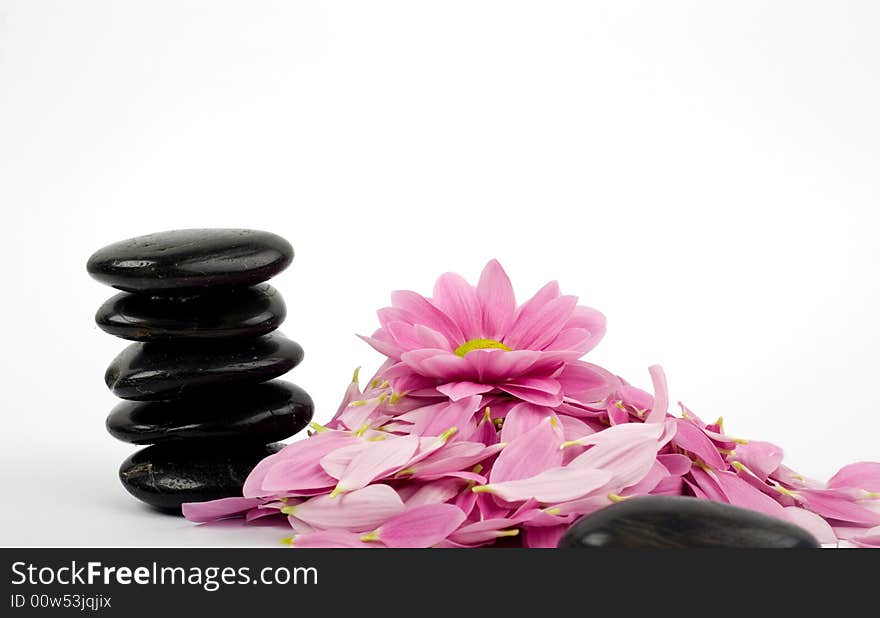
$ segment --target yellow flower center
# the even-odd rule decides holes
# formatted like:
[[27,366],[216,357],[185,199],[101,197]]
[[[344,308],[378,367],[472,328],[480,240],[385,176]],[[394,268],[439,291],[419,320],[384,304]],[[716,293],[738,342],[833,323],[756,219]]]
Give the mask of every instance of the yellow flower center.
[[477,338],[468,341],[458,347],[454,352],[458,356],[464,357],[468,352],[479,349],[500,349],[506,351],[511,351],[511,349],[503,343],[496,340],[483,338]]

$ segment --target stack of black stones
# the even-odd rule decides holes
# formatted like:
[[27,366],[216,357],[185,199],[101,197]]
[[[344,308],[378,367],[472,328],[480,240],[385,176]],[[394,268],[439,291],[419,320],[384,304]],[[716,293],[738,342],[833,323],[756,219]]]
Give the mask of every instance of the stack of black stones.
[[158,509],[179,513],[182,504],[240,495],[245,478],[259,461],[284,446],[276,443],[301,431],[312,420],[313,402],[306,392],[294,384],[276,379],[300,364],[304,352],[298,344],[275,331],[286,317],[286,306],[279,292],[265,282],[285,269],[293,260],[293,249],[286,240],[269,232],[238,229],[193,229],[150,234],[112,244],[91,255],[86,268],[94,278],[124,292],[107,300],[96,313],[97,326],[114,336],[134,341],[111,362],[104,379],[113,393],[125,401],[114,407],[107,420],[107,429],[115,438],[138,445],[153,445],[133,453],[121,466],[118,476],[131,495]]

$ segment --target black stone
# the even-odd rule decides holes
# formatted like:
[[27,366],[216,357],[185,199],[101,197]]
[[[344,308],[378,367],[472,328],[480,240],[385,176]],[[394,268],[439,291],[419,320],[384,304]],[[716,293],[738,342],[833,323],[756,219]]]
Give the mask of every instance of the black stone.
[[293,248],[286,240],[269,232],[241,229],[185,229],[157,233],[124,240],[107,246],[94,253],[88,260],[87,269],[92,277],[103,283],[127,292],[148,292],[156,294],[178,294],[182,291],[221,287],[238,287],[254,285],[265,281],[283,271],[293,260]]
[[240,388],[220,396],[212,395],[168,401],[138,402],[126,401],[117,405],[107,418],[107,429],[115,437],[123,441],[138,444],[154,444],[176,442],[184,440],[223,440],[237,443],[267,443],[286,439],[303,429],[313,417],[313,403],[311,398],[301,387],[278,380]]
[[214,389],[234,389],[244,384],[264,382],[283,375],[300,363],[303,357],[303,350],[298,344],[277,333],[257,338],[237,340],[132,343],[112,361],[105,374],[105,383],[118,397],[137,401],[175,399]]
[[805,530],[793,524],[756,512],[721,503],[689,497],[657,496],[632,497],[577,520],[557,544],[561,548],[646,548],[665,549],[688,548],[815,548],[819,546],[815,539]]
[[152,296],[145,294],[120,293],[107,300],[96,313],[95,320],[100,328],[111,335],[134,341],[155,341],[189,339],[206,339],[261,336],[278,328],[286,316],[286,306],[280,293],[267,283],[256,286],[190,296]]
[[137,451],[122,463],[119,472],[120,480],[127,491],[140,500],[158,509],[179,513],[182,503],[197,502],[241,495],[243,484],[251,470],[264,458],[279,451],[284,445],[280,444],[228,447],[221,445],[208,448],[198,443],[183,443],[171,445],[156,445]]

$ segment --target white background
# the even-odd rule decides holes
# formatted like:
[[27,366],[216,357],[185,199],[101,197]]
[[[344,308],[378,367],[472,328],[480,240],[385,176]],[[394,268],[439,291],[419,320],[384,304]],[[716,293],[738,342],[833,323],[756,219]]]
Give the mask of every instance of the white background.
[[647,365],[664,364],[674,400],[681,399],[707,420],[723,415],[731,434],[779,442],[790,465],[811,476],[826,477],[846,462],[880,458],[878,218],[880,191],[880,5],[873,2],[331,2],[60,2],[0,0],[0,325],[0,545],[273,545],[283,532],[276,529],[203,528],[153,513],[129,497],[116,480],[117,465],[134,449],[106,435],[103,419],[115,401],[102,382],[104,368],[124,344],[95,328],[92,313],[111,292],[86,276],[88,254],[115,240],[169,228],[235,226],[269,229],[287,237],[297,249],[293,267],[275,280],[291,308],[284,331],[304,345],[307,360],[289,376],[314,394],[318,420],[329,419],[355,365],[374,370],[380,358],[353,334],[371,332],[391,290],[406,288],[429,294],[436,275],[454,269],[474,282],[487,258],[499,257],[523,299],[550,278],[609,316],[609,335],[589,358],[648,388]]

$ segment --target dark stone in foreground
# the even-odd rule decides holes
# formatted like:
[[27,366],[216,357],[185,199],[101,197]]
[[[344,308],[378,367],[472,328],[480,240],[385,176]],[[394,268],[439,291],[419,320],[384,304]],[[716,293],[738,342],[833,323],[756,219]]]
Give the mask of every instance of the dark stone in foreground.
[[224,440],[236,443],[267,443],[285,439],[299,432],[310,422],[313,412],[313,400],[302,388],[290,383],[277,380],[270,382],[242,387],[217,396],[206,396],[169,401],[139,402],[126,401],[117,405],[107,418],[107,429],[115,437],[123,441],[139,444],[154,444],[176,442],[184,440],[217,441]]
[[240,496],[245,479],[256,464],[264,458],[280,450],[284,444],[243,447],[233,447],[218,445],[211,448],[200,447],[187,443],[176,445],[156,445],[138,451],[123,462],[119,471],[120,480],[127,491],[140,500],[158,509],[179,513],[181,505],[186,502],[197,502],[235,496]]
[[725,504],[690,497],[647,496],[628,499],[581,518],[572,525],[557,545],[561,548],[648,548],[665,549],[688,548],[815,548],[819,546],[815,539],[805,530],[790,523],[755,512]]
[[270,232],[242,229],[186,229],[156,233],[124,240],[107,246],[94,253],[88,260],[87,269],[94,279],[123,291],[162,294],[175,294],[185,290],[196,290],[211,287],[238,287],[254,285],[265,281],[281,272],[293,261],[293,248],[286,240]]
[[155,341],[189,339],[208,339],[262,336],[278,328],[286,316],[286,306],[280,293],[268,284],[191,296],[172,297],[152,296],[145,294],[120,293],[107,300],[99,309],[95,317],[97,325],[107,333],[125,339],[137,341]]
[[283,375],[300,363],[303,357],[303,350],[298,344],[277,333],[258,338],[239,340],[134,343],[125,348],[111,363],[105,374],[105,383],[120,398],[140,401],[174,399],[213,389],[239,386],[243,384],[264,382]]

